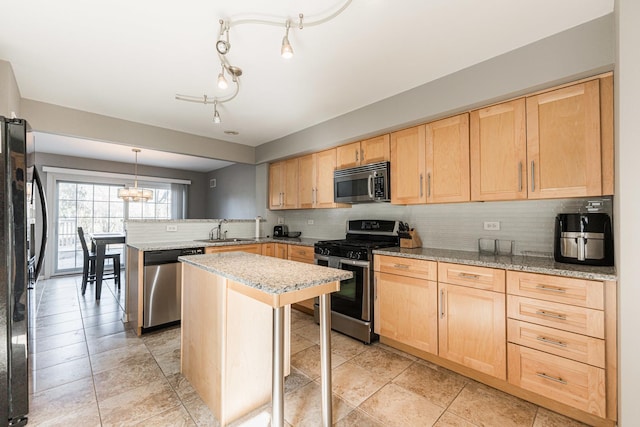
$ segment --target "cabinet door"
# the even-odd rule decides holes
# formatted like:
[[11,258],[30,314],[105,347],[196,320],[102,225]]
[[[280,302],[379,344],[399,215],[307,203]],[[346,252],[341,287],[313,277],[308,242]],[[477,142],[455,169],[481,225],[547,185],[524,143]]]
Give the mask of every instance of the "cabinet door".
[[333,175],[336,168],[336,149],[331,149],[320,152],[316,154],[316,184],[314,198],[314,207],[319,208],[331,208],[337,206],[334,202],[334,180]]
[[415,127],[392,133],[390,137],[391,169],[391,204],[413,204],[426,203],[425,178],[425,162],[426,158],[425,125]]
[[470,200],[469,164],[469,115],[466,113],[461,115],[426,124],[426,170],[427,176],[426,181],[427,203],[455,202],[464,202]]
[[374,312],[376,313],[375,332],[380,335],[411,346],[417,349],[438,355],[437,322],[437,282],[383,273],[376,273],[375,280],[375,295]]
[[506,336],[505,313],[505,295],[501,293],[476,289],[462,286],[439,283],[439,356],[460,364],[501,379],[506,379]]
[[390,160],[390,134],[387,134],[365,140],[360,142],[361,156],[361,164],[366,164],[386,161]]
[[282,209],[293,209],[298,208],[298,158],[295,158],[284,161],[284,171],[283,175],[284,179],[282,186],[284,190],[283,202]]
[[282,179],[284,167],[284,162],[278,162],[270,164],[269,171],[269,209],[281,209],[283,202],[283,194]]
[[471,181],[471,200],[478,201],[527,199],[526,160],[525,100],[523,98],[470,112],[470,159]]
[[264,243],[263,245],[262,243],[261,254],[264,256],[275,257],[275,247],[276,243]]
[[273,256],[282,259],[287,259],[288,253],[288,246],[287,244],[279,243],[275,243],[274,254]]
[[316,154],[311,154],[298,158],[298,199],[299,207],[304,209],[313,208],[314,206],[316,178]]
[[337,161],[336,165],[337,169],[341,169],[360,165],[360,142],[357,142],[349,144],[343,145],[336,148],[336,155]]
[[589,82],[560,89],[527,98],[527,143],[529,190],[529,199],[598,196],[602,194],[599,81],[594,80]]

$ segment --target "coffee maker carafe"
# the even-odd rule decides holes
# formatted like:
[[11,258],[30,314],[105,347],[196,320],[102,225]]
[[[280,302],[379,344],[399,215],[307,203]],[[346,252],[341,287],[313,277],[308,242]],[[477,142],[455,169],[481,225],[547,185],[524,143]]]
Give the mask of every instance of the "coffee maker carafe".
[[605,266],[610,266],[614,265],[612,228],[610,217],[604,213],[570,213],[557,215],[555,225],[555,234],[554,257],[556,261],[566,263]]

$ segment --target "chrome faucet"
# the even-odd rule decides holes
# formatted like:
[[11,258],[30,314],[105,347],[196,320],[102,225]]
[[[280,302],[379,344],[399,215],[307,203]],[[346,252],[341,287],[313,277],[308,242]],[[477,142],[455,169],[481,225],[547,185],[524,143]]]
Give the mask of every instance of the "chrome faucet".
[[[214,230],[215,232],[215,240],[223,240],[221,228],[223,223],[228,221],[225,219],[221,219],[223,220],[220,220],[217,226],[211,229],[209,236],[210,240],[214,240]],[[224,238],[226,238],[226,234],[227,232],[225,229],[224,234]]]

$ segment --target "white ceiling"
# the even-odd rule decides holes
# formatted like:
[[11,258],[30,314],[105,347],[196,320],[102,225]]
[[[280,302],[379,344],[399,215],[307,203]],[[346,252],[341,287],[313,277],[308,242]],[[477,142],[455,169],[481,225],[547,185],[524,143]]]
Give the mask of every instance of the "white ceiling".
[[[246,0],[134,1],[38,0],[18,1],[0,0],[5,18],[0,26],[0,58],[11,62],[22,97],[142,123],[252,146],[268,142],[359,108],[614,11],[612,0],[356,0],[340,15],[328,23],[300,30],[294,24],[289,35],[295,54],[289,61],[279,55],[286,17],[296,22],[299,13],[304,13],[307,22],[326,16],[343,4],[344,0]],[[233,22],[240,18],[275,18],[283,21],[283,27],[246,24],[231,28],[229,61],[243,69],[240,92],[236,99],[219,107],[222,124],[212,124],[213,106],[177,101],[174,94],[225,96],[214,87],[221,66],[215,50],[220,18]],[[238,136],[225,135],[224,130],[238,130]],[[66,145],[59,140],[50,149]],[[140,163],[146,164],[147,159],[141,156]]]

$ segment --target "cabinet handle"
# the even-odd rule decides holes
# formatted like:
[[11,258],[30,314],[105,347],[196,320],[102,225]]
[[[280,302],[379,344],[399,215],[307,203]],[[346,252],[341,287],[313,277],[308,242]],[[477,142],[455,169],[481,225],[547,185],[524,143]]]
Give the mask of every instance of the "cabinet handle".
[[362,149],[360,150],[361,156],[361,164],[365,164],[366,163],[365,160],[365,153],[364,149]]
[[555,340],[542,336],[538,336],[536,339],[539,341],[549,344],[555,345],[561,347],[567,347],[567,343],[560,341]]
[[531,191],[534,192],[535,192],[535,162],[533,161],[531,161]]
[[378,278],[377,276],[374,276],[374,300],[377,301],[378,293],[377,295]]
[[429,172],[427,175],[427,197],[431,198],[431,175]]
[[423,175],[422,172],[419,176],[420,190],[420,197],[424,196],[423,195]]
[[394,268],[404,269],[408,269],[409,267],[409,265],[399,264],[394,264]]
[[283,206],[284,193],[280,192],[282,193],[279,193],[279,205],[282,206]]
[[523,189],[522,170],[522,166],[523,168],[522,162],[519,162],[518,171],[518,184],[519,190],[517,191],[521,192]]
[[317,202],[317,189],[313,188],[312,191],[312,203],[314,206]]
[[566,289],[562,288],[551,287],[543,285],[536,285],[536,289],[540,290],[545,291],[560,293],[566,293]]
[[543,316],[561,320],[566,320],[566,316],[565,314],[561,314],[550,312],[549,312],[542,310],[538,310],[537,309],[536,314]]
[[359,160],[359,151],[357,148],[355,151],[355,156],[356,164]]
[[440,315],[440,319],[443,319],[445,315],[444,304],[444,289],[442,289],[441,288],[439,297]]
[[559,377],[556,377],[550,376],[544,373],[538,372],[537,375],[538,377],[560,383],[560,384],[567,385],[568,383],[567,381]]
[[480,279],[480,275],[460,272],[458,275],[460,277],[467,279],[479,280]]

